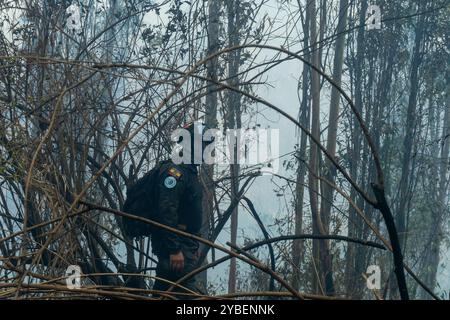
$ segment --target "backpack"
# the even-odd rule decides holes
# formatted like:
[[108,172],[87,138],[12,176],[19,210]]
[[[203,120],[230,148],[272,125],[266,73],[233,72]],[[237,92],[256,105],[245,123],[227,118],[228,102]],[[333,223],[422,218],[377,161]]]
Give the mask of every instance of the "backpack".
[[[126,198],[122,211],[131,214],[151,220],[156,221],[158,220],[157,210],[158,206],[158,181],[161,164],[159,164],[152,169],[127,189]],[[122,216],[122,221],[125,234],[131,238],[142,236],[150,236],[156,228],[152,225],[141,221]]]

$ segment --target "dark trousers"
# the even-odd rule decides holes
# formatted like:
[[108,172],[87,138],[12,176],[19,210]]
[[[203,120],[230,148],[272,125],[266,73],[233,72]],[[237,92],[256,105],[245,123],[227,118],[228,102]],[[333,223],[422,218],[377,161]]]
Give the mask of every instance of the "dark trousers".
[[[197,259],[196,254],[196,250],[184,248],[182,250],[184,257],[184,269],[181,271],[174,271],[170,266],[169,256],[158,254],[158,263],[156,269],[156,277],[161,279],[156,279],[152,290],[163,291],[167,291],[172,285],[171,283],[161,280],[163,279],[168,280],[171,282],[176,282],[184,276],[192,271],[196,268]],[[177,285],[169,292],[167,294],[178,299],[193,299],[192,293],[182,288]],[[188,289],[198,293],[199,291],[196,284],[196,277],[194,276],[178,284]],[[157,294],[153,294],[154,297],[160,297],[161,295]],[[183,294],[175,294],[177,293],[185,293]]]

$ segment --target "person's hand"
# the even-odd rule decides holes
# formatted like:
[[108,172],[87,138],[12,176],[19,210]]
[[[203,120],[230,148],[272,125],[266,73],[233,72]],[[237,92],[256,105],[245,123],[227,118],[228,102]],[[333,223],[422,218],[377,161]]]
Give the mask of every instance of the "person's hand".
[[169,260],[171,270],[172,268],[174,271],[181,272],[184,268],[184,256],[181,250],[178,253],[170,255]]

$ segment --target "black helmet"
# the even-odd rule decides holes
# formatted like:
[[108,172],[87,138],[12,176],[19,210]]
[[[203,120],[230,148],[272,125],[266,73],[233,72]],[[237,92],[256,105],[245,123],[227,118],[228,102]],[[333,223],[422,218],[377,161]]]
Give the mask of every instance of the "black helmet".
[[[204,134],[211,128],[205,124],[201,122],[196,121],[192,121],[185,124],[182,128],[188,131],[191,139],[190,143],[191,149],[189,150],[194,150],[193,148],[196,142],[196,138],[201,140],[202,156],[203,152],[207,146],[214,142],[214,137],[209,137],[205,142]],[[192,163],[199,164],[200,159],[195,159],[192,153]],[[180,144],[183,140],[183,136],[179,136],[177,143]],[[200,160],[203,162],[203,158]]]
[[[192,140],[196,133],[197,134],[201,135],[202,137],[203,138],[203,135],[211,128],[204,123],[196,121],[192,121],[187,123],[182,128],[188,130],[191,136]],[[215,137],[211,137],[213,138],[208,140],[210,141],[203,141],[203,139],[201,140],[207,145],[213,142]],[[181,136],[178,142],[182,142],[182,138]]]

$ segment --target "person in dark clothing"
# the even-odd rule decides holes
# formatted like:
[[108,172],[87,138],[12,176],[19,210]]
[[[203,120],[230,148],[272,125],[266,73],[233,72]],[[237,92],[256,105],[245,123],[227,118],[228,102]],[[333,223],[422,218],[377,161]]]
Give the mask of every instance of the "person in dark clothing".
[[[161,165],[158,189],[158,216],[161,223],[198,236],[202,225],[202,188],[198,176],[197,164],[191,163],[176,164],[172,161],[167,161]],[[152,251],[158,258],[158,263],[156,269],[156,279],[152,290],[165,291],[172,285],[164,279],[173,283],[196,268],[199,244],[196,240],[184,237],[163,229],[159,229],[152,234]],[[200,292],[196,285],[196,279],[193,277],[180,284],[184,287],[195,292]],[[188,293],[188,291],[176,287],[171,291]],[[177,298],[188,299],[189,295],[178,295]],[[191,133],[194,129],[194,124],[187,128]]]
[[[162,165],[158,188],[159,198],[158,204],[159,218],[159,222],[177,229],[193,234],[199,234],[202,221],[202,190],[198,178],[196,165],[192,164],[175,165],[172,161]],[[197,241],[190,239],[162,229],[158,229],[152,236],[152,245],[154,254],[158,256],[158,264],[156,270],[156,274],[157,278],[165,279],[173,282],[194,269],[197,253],[199,245]],[[170,287],[169,283],[156,279],[153,290],[165,291]],[[198,291],[195,286],[195,278],[192,278],[182,285],[194,291]]]

